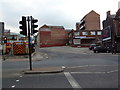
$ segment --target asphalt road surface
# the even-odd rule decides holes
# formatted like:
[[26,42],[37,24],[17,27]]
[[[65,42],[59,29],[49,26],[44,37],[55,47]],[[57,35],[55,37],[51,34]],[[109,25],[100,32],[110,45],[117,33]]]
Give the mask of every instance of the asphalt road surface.
[[36,51],[38,53],[42,53],[47,56],[41,60],[32,61],[33,67],[33,68],[40,67],[57,67],[61,66],[64,68],[64,72],[58,73],[38,74],[23,74],[22,71],[29,68],[29,62],[27,61],[7,61],[9,60],[3,61],[3,74],[2,78],[3,82],[2,87],[5,88],[111,88],[110,90],[113,88],[113,90],[119,86],[118,79],[118,61],[119,55],[115,54],[112,55],[111,53],[100,53],[96,54],[91,51],[90,52],[88,48],[81,48],[61,47],[54,47],[50,48],[40,48],[42,49],[37,48]]

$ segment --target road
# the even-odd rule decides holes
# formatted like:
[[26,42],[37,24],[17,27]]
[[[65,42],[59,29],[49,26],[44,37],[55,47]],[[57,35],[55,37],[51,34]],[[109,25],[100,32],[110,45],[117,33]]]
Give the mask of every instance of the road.
[[42,53],[47,56],[41,60],[34,60],[33,63],[33,68],[40,67],[56,67],[61,66],[65,68],[64,71],[64,72],[59,73],[39,74],[23,74],[22,71],[29,68],[29,62],[27,61],[3,61],[3,88],[118,88],[118,55],[113,55],[109,53],[102,53],[96,54],[86,48],[80,48],[62,47],[54,47],[50,48],[40,48],[42,49],[37,48],[36,51],[38,53]]

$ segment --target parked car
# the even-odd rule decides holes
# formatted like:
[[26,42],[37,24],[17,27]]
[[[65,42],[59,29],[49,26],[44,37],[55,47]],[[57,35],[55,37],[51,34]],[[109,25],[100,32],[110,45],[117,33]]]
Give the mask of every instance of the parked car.
[[98,53],[102,52],[109,53],[110,51],[110,49],[108,48],[106,48],[102,46],[95,46],[93,49],[94,53]]
[[89,50],[93,50],[94,47],[98,45],[95,44],[91,44],[89,47]]

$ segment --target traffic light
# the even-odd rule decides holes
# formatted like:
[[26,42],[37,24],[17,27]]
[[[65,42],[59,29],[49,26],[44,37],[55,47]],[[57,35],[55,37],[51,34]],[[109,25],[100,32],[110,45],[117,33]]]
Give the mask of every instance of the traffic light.
[[32,35],[37,32],[39,31],[34,29],[38,27],[39,26],[34,24],[37,23],[38,21],[39,20],[32,18],[32,17],[31,15],[31,35]]
[[4,43],[7,43],[7,37],[4,37]]
[[18,27],[21,29],[23,30],[19,32],[21,33],[19,34],[22,34],[26,36],[27,36],[27,26],[26,21],[26,17],[22,16],[22,21],[21,21],[18,23],[22,25]]

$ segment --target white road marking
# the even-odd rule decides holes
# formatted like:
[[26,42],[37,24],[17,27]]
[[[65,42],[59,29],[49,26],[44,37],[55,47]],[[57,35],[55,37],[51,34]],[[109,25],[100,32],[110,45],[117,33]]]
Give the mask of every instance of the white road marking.
[[84,67],[88,67],[88,65],[84,65],[82,66],[78,66],[66,67],[69,68],[77,68]]
[[105,74],[105,72],[69,72],[72,74]]
[[64,69],[67,67],[63,66],[61,67]]
[[16,82],[19,82],[21,80],[16,80]]
[[72,87],[75,88],[82,88],[72,76],[69,72],[64,72],[64,74]]
[[107,72],[108,73],[118,72],[118,70],[115,70]]
[[10,86],[13,88],[16,86],[14,85]]
[[78,66],[66,67],[69,68],[76,68],[89,67],[97,67],[102,66],[100,67],[104,66],[106,67],[107,66],[116,66],[117,67],[119,65],[80,65],[82,66]]
[[22,77],[24,76],[19,76]]
[[93,66],[93,67],[96,66],[117,66],[119,65],[87,65],[92,67]]

